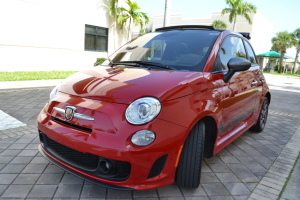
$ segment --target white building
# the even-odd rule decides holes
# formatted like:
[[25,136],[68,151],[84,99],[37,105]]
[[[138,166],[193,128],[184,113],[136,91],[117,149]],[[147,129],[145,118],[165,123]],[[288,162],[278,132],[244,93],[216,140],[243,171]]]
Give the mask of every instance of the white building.
[[[120,31],[114,27],[114,21],[109,15],[108,10],[109,0],[0,0],[0,53],[1,57],[0,62],[0,71],[31,71],[54,70],[77,70],[87,67],[92,67],[97,58],[103,57],[105,58],[121,46],[127,42],[127,30]],[[251,16],[253,20],[253,24],[249,25],[243,17],[237,17],[237,31],[251,32],[251,40],[257,54],[265,52],[269,50],[272,31],[272,24],[259,13]],[[180,25],[189,24],[210,25],[213,20],[220,19],[228,23],[229,30],[232,26],[228,21],[228,16],[221,17],[220,12],[214,12],[211,18],[183,18],[182,14],[171,15],[170,25]],[[163,15],[154,16],[147,26],[153,31],[157,28],[163,26]],[[124,6],[124,0],[119,0],[120,4]],[[134,30],[137,34],[140,30],[136,27]]]
[[[240,32],[249,32],[251,37],[250,41],[254,49],[256,54],[264,53],[270,50],[271,46],[271,41],[273,30],[273,24],[260,13],[258,12],[255,14],[251,14],[250,16],[252,20],[252,24],[249,24],[245,18],[241,16],[237,16],[236,27],[235,31]],[[221,12],[213,12],[211,17],[207,17],[203,18],[204,17],[190,18],[184,18],[182,14],[172,14],[170,17],[170,22],[169,26],[184,25],[206,25],[210,26],[214,20],[220,20],[224,21],[227,25],[228,30],[233,30],[233,23],[229,23],[229,15],[227,14],[221,17]],[[157,28],[163,27],[163,21],[164,15],[157,15],[152,17],[149,23],[145,28],[147,28],[153,31]],[[139,32],[139,27],[135,27],[134,32],[135,37]]]
[[108,10],[109,0],[0,0],[0,53],[1,57],[0,62],[0,71],[19,71],[66,70],[78,70],[84,67],[92,67],[97,58],[102,57],[106,58],[109,54],[113,53],[116,48],[127,42],[127,32],[118,30],[114,31],[113,21],[109,15]]

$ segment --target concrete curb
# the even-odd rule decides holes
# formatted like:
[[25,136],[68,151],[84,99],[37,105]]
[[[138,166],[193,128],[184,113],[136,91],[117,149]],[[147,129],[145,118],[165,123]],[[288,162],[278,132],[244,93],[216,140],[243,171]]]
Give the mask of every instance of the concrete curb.
[[57,85],[63,81],[65,79],[57,79],[53,80],[38,80],[20,81],[8,81],[0,82],[0,90],[15,89],[26,89],[31,88],[48,87],[53,87]]
[[273,199],[278,199],[281,192],[293,168],[298,156],[300,149],[299,142],[300,144],[300,127],[299,125],[294,134],[284,148],[275,161],[268,170],[265,175],[257,185],[255,189],[254,189],[248,199],[258,200]]

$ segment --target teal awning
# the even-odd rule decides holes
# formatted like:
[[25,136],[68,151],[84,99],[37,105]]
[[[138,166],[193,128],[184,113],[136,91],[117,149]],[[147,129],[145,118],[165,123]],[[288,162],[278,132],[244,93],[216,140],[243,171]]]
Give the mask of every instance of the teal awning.
[[[281,54],[275,51],[271,51],[264,53],[256,55],[259,57],[267,57],[276,58],[280,58]],[[284,56],[285,59],[289,58],[285,56]]]

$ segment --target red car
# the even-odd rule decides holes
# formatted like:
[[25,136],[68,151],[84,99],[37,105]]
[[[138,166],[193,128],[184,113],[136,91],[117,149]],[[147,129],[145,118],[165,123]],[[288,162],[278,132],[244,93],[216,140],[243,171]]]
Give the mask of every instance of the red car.
[[199,187],[202,157],[210,158],[217,153],[249,129],[258,132],[262,131],[266,123],[271,95],[251,45],[247,39],[249,35],[245,33],[238,33],[226,30],[216,30],[208,26],[174,26],[156,29],[156,31],[132,40],[116,52],[101,66],[84,70],[69,77],[60,85],[53,89],[50,95],[50,100],[38,116],[38,129],[41,142],[39,148],[42,155],[58,166],[86,180],[111,188],[127,190],[141,190],[157,188],[174,183],[184,187]]

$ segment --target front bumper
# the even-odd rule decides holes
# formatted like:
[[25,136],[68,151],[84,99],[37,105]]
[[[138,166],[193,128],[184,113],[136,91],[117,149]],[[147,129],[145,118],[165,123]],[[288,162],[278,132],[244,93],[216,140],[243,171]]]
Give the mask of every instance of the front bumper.
[[[168,185],[173,183],[175,175],[180,149],[186,136],[187,128],[163,120],[157,119],[146,125],[136,126],[127,123],[122,114],[125,110],[127,105],[117,105],[113,103],[103,102],[87,99],[82,99],[80,105],[75,103],[69,104],[64,103],[59,99],[56,100],[47,104],[38,117],[38,128],[40,133],[41,143],[39,148],[42,155],[49,160],[60,167],[84,179],[97,184],[110,188],[125,190],[140,190],[151,189]],[[44,136],[55,142],[67,148],[83,154],[91,154],[100,158],[96,167],[81,165],[60,152],[46,145]],[[93,113],[95,117],[95,121],[93,125],[89,125],[86,121],[80,120],[68,122],[77,126],[72,127],[58,120],[64,120],[60,114],[52,110],[54,106],[63,108],[69,105],[73,105],[77,107],[85,113]],[[112,173],[106,175],[99,171],[99,162],[105,158],[113,162],[124,163],[129,163],[130,169],[128,174]],[[155,132],[157,137],[153,143],[145,147],[137,147],[130,142],[131,135],[142,129],[149,129]],[[91,134],[75,127],[79,126],[91,129]],[[102,106],[91,109],[89,105],[97,104]],[[101,122],[106,120],[105,128],[101,128]],[[72,96],[72,99],[81,98]]]
[[70,166],[66,166],[66,164],[53,156],[42,147],[42,145],[39,145],[39,152],[48,160],[57,166],[66,171],[92,183],[105,187],[113,189],[124,190],[134,190],[131,188],[123,187],[115,185],[109,184],[102,182],[96,180],[90,177],[89,174],[84,174],[75,168],[74,168]]

